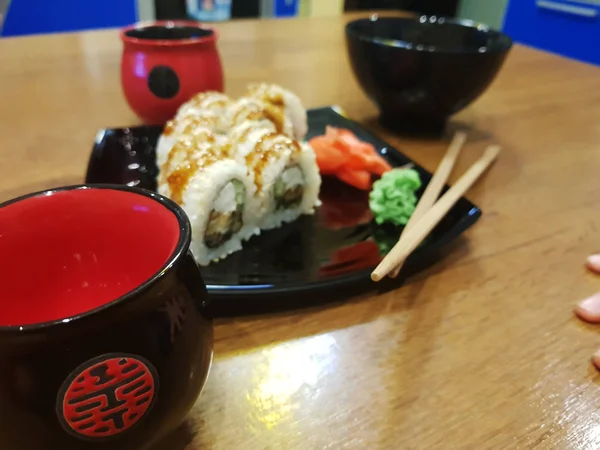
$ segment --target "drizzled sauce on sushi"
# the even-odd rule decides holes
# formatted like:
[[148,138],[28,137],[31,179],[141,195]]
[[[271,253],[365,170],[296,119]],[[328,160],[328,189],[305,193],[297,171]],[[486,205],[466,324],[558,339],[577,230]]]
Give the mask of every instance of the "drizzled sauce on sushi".
[[[183,193],[187,187],[191,178],[198,170],[202,170],[219,161],[231,157],[231,144],[221,145],[216,144],[214,135],[207,133],[198,136],[194,139],[181,139],[175,144],[162,168],[163,173],[171,173],[167,177],[166,181],[169,186],[171,193],[171,199],[178,204],[183,204]],[[183,154],[183,164],[176,167],[171,171],[174,156]],[[209,144],[208,146],[202,144]]]
[[180,205],[183,203],[183,193],[190,179],[193,174],[197,170],[197,166],[195,162],[191,162],[185,166],[187,167],[176,169],[167,179],[167,181],[171,189],[171,199],[175,202]]
[[174,120],[167,122],[163,131],[164,136],[170,136],[175,134],[179,130],[179,134],[185,134],[198,133],[198,129],[204,131],[204,127],[209,132],[215,127],[218,120],[217,116],[205,115],[207,116],[189,116],[178,121]]
[[192,134],[196,134],[198,129],[207,128],[212,131],[216,131],[220,121],[220,117],[231,102],[229,98],[224,94],[217,92],[204,92],[192,97],[178,112],[174,119],[170,120],[166,125],[163,131],[164,136]]
[[273,123],[278,133],[281,134],[284,132],[285,124],[285,116],[283,106],[279,107],[276,107],[268,103],[261,105],[254,103],[249,103],[240,108],[233,116],[233,124],[239,124],[245,121],[259,121],[265,119]]
[[278,107],[285,108],[285,102],[283,96],[279,93],[271,92],[270,86],[262,84],[254,85],[249,87],[248,93],[256,98],[260,98],[264,101]]
[[265,118],[271,121],[275,126],[278,133],[283,133],[284,129],[284,124],[285,118],[283,108],[279,108],[267,107],[264,111]]
[[272,160],[277,157],[276,146],[274,145],[269,148],[265,148],[265,143],[278,135],[278,133],[268,133],[256,142],[253,151],[248,154],[245,159],[247,167],[251,168],[253,173],[257,192],[261,191],[263,187],[263,171],[267,164]]
[[171,168],[173,157],[180,152],[185,152],[184,165],[178,167],[168,175],[166,181],[171,191],[171,199],[178,204],[182,204],[182,198],[183,192],[188,183],[192,175],[198,168],[196,159],[192,157],[195,150],[191,141],[185,140],[179,140],[171,150],[165,163],[162,169],[162,173],[169,173],[169,169]]
[[271,95],[273,96],[269,96],[268,99],[269,103],[270,103],[276,106],[283,108],[285,107],[285,102],[282,96],[280,95]]
[[298,141],[294,140],[290,140],[291,144],[294,148],[293,152],[294,154],[298,154],[302,152],[302,149]]
[[212,142],[214,142],[214,136],[212,135],[212,131],[216,126],[218,122],[218,117],[214,116],[207,116],[203,117],[193,117],[186,121],[183,130],[183,134],[209,134],[212,139]]
[[213,91],[209,91],[198,94],[191,98],[188,102],[189,105],[208,109],[212,107],[226,108],[228,104],[228,98],[223,94],[219,92]]
[[253,131],[251,127],[246,127],[248,128],[245,128],[241,135],[240,134],[239,141],[240,143],[244,143],[247,141],[248,137],[249,134]]
[[265,135],[258,140],[255,145],[253,151],[246,155],[245,160],[247,167],[253,172],[257,192],[261,192],[264,186],[263,173],[267,165],[278,158],[286,151],[291,151],[292,157],[301,152],[301,146],[295,141],[286,137],[284,140],[274,141],[269,147],[265,144],[283,136],[279,133],[273,132]]
[[167,122],[163,130],[163,134],[166,136],[168,136],[172,135],[175,131],[175,124],[173,120]]

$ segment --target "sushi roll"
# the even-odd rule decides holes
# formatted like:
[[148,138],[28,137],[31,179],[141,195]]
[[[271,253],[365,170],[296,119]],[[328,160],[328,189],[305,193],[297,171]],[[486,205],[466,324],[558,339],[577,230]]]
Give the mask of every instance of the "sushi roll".
[[259,83],[261,84],[251,84],[245,97],[258,99],[276,109],[280,111],[291,124],[293,129],[293,133],[287,135],[301,142],[305,137],[308,131],[307,118],[307,112],[298,96],[291,92],[275,84]]
[[174,120],[167,122],[163,131],[158,140],[156,150],[157,165],[160,167],[165,163],[172,148],[179,139],[186,136],[190,137],[201,135],[212,135],[219,122],[219,117],[210,112],[206,112],[202,114],[186,116],[178,120]]
[[213,91],[206,91],[198,94],[194,96],[180,107],[175,117],[176,120],[180,119],[186,116],[192,115],[192,116],[209,111],[218,116],[223,114],[231,103],[231,99],[226,95],[222,93]]
[[159,176],[158,192],[172,199],[182,207],[188,216],[192,227],[192,239],[191,250],[199,265],[207,265],[211,262],[221,259],[242,248],[242,241],[259,233],[254,183],[245,166],[231,158],[231,148],[224,137],[201,134],[194,137],[185,137],[178,140],[171,150]]
[[254,128],[246,123],[231,132],[231,144],[233,155],[240,164],[245,164],[254,180],[259,215],[258,226],[263,229],[276,228],[284,223],[293,221],[303,214],[312,214],[319,203],[318,197],[321,180],[314,152],[308,144],[300,144],[296,141],[269,128]]
[[199,265],[207,265],[242,248],[242,242],[259,233],[261,229],[272,229],[293,221],[303,214],[313,214],[318,205],[321,180],[314,151],[309,144],[302,142],[307,130],[306,110],[294,94],[276,85],[262,84],[250,86],[246,96],[234,101],[222,93],[208,92],[197,95],[181,106],[176,115],[165,127],[157,144],[157,161],[159,168],[158,191],[180,205],[189,217],[192,227],[191,250]]
[[230,132],[238,126],[246,124],[255,128],[274,127],[277,132],[290,137],[294,136],[293,124],[285,114],[281,107],[274,106],[257,98],[246,97],[242,97],[231,104],[224,114],[221,129]]
[[231,101],[225,94],[210,91],[198,94],[182,105],[179,109],[174,119],[167,123],[157,143],[156,151],[157,157],[157,163],[159,167],[165,162],[170,151],[180,137],[184,135],[202,134],[218,132],[222,117]]

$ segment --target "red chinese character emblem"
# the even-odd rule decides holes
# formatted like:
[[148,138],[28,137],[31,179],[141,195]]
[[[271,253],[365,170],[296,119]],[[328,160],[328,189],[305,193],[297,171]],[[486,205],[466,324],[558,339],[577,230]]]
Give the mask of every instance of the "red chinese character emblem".
[[150,409],[158,389],[158,380],[156,371],[150,363],[139,356],[110,354],[102,356],[89,361],[77,369],[65,382],[60,390],[57,402],[57,414],[66,430],[78,437],[86,439],[99,439],[111,437],[125,431],[141,420]]

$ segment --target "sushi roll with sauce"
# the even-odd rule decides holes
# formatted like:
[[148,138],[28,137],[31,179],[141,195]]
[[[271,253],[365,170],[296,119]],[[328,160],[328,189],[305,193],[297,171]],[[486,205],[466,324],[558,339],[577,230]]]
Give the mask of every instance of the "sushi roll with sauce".
[[213,91],[205,91],[194,96],[180,107],[175,117],[176,120],[180,119],[186,116],[192,116],[209,111],[218,116],[222,115],[231,103],[231,99],[226,95],[222,93]]
[[278,133],[294,138],[294,133],[293,124],[285,114],[281,107],[274,106],[259,99],[248,97],[242,97],[231,104],[226,111],[223,117],[221,128],[230,133],[237,127],[243,125],[247,125],[256,128],[273,127]]
[[234,156],[240,164],[244,164],[253,178],[259,207],[259,228],[268,229],[279,227],[284,223],[293,221],[303,214],[312,214],[319,203],[318,197],[321,180],[314,152],[308,144],[302,144],[276,131],[273,126],[269,127],[257,128],[247,124],[243,124],[231,131],[230,142]]
[[253,84],[249,86],[245,97],[257,99],[268,105],[272,108],[279,111],[291,123],[293,130],[292,134],[283,133],[301,142],[305,137],[308,131],[307,118],[307,112],[298,96],[291,92],[275,84],[259,83],[261,84]]
[[231,157],[231,147],[224,136],[205,134],[200,134],[195,136],[181,138],[174,145],[161,169],[158,182],[158,192],[172,199],[182,207],[188,216],[192,226],[192,239],[191,250],[199,265],[207,265],[211,262],[221,259],[234,252],[241,249],[243,240],[259,233],[254,183],[246,167]]
[[221,118],[229,105],[231,101],[225,94],[210,91],[198,94],[182,105],[179,109],[174,119],[167,123],[157,143],[157,162],[160,167],[165,162],[170,151],[173,146],[181,136],[208,133],[219,131],[219,127],[221,123]]
[[247,95],[235,101],[220,93],[208,92],[197,95],[181,106],[175,118],[166,125],[157,145],[157,162],[159,166],[158,191],[183,207],[192,225],[192,239],[191,250],[199,264],[207,265],[242,248],[242,242],[264,229],[271,229],[293,221],[303,214],[313,214],[318,205],[321,180],[315,154],[309,144],[302,142],[307,130],[306,112],[299,99],[292,93],[276,85],[261,84],[250,87]]
[[217,127],[220,118],[210,111],[205,113],[192,116],[186,116],[178,120],[174,120],[167,122],[157,143],[156,151],[157,163],[159,167],[165,163],[171,150],[178,140],[184,137],[189,137],[205,135],[212,135]]

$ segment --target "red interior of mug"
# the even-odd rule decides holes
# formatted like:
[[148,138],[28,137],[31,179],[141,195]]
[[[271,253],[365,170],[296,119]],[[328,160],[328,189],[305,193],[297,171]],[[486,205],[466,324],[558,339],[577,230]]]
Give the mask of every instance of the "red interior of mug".
[[136,193],[118,190],[89,188],[49,192],[0,207],[0,326],[22,326],[56,321],[80,315],[107,304],[140,286],[159,272],[171,258],[177,247],[180,235],[179,221],[173,212],[154,199]]

